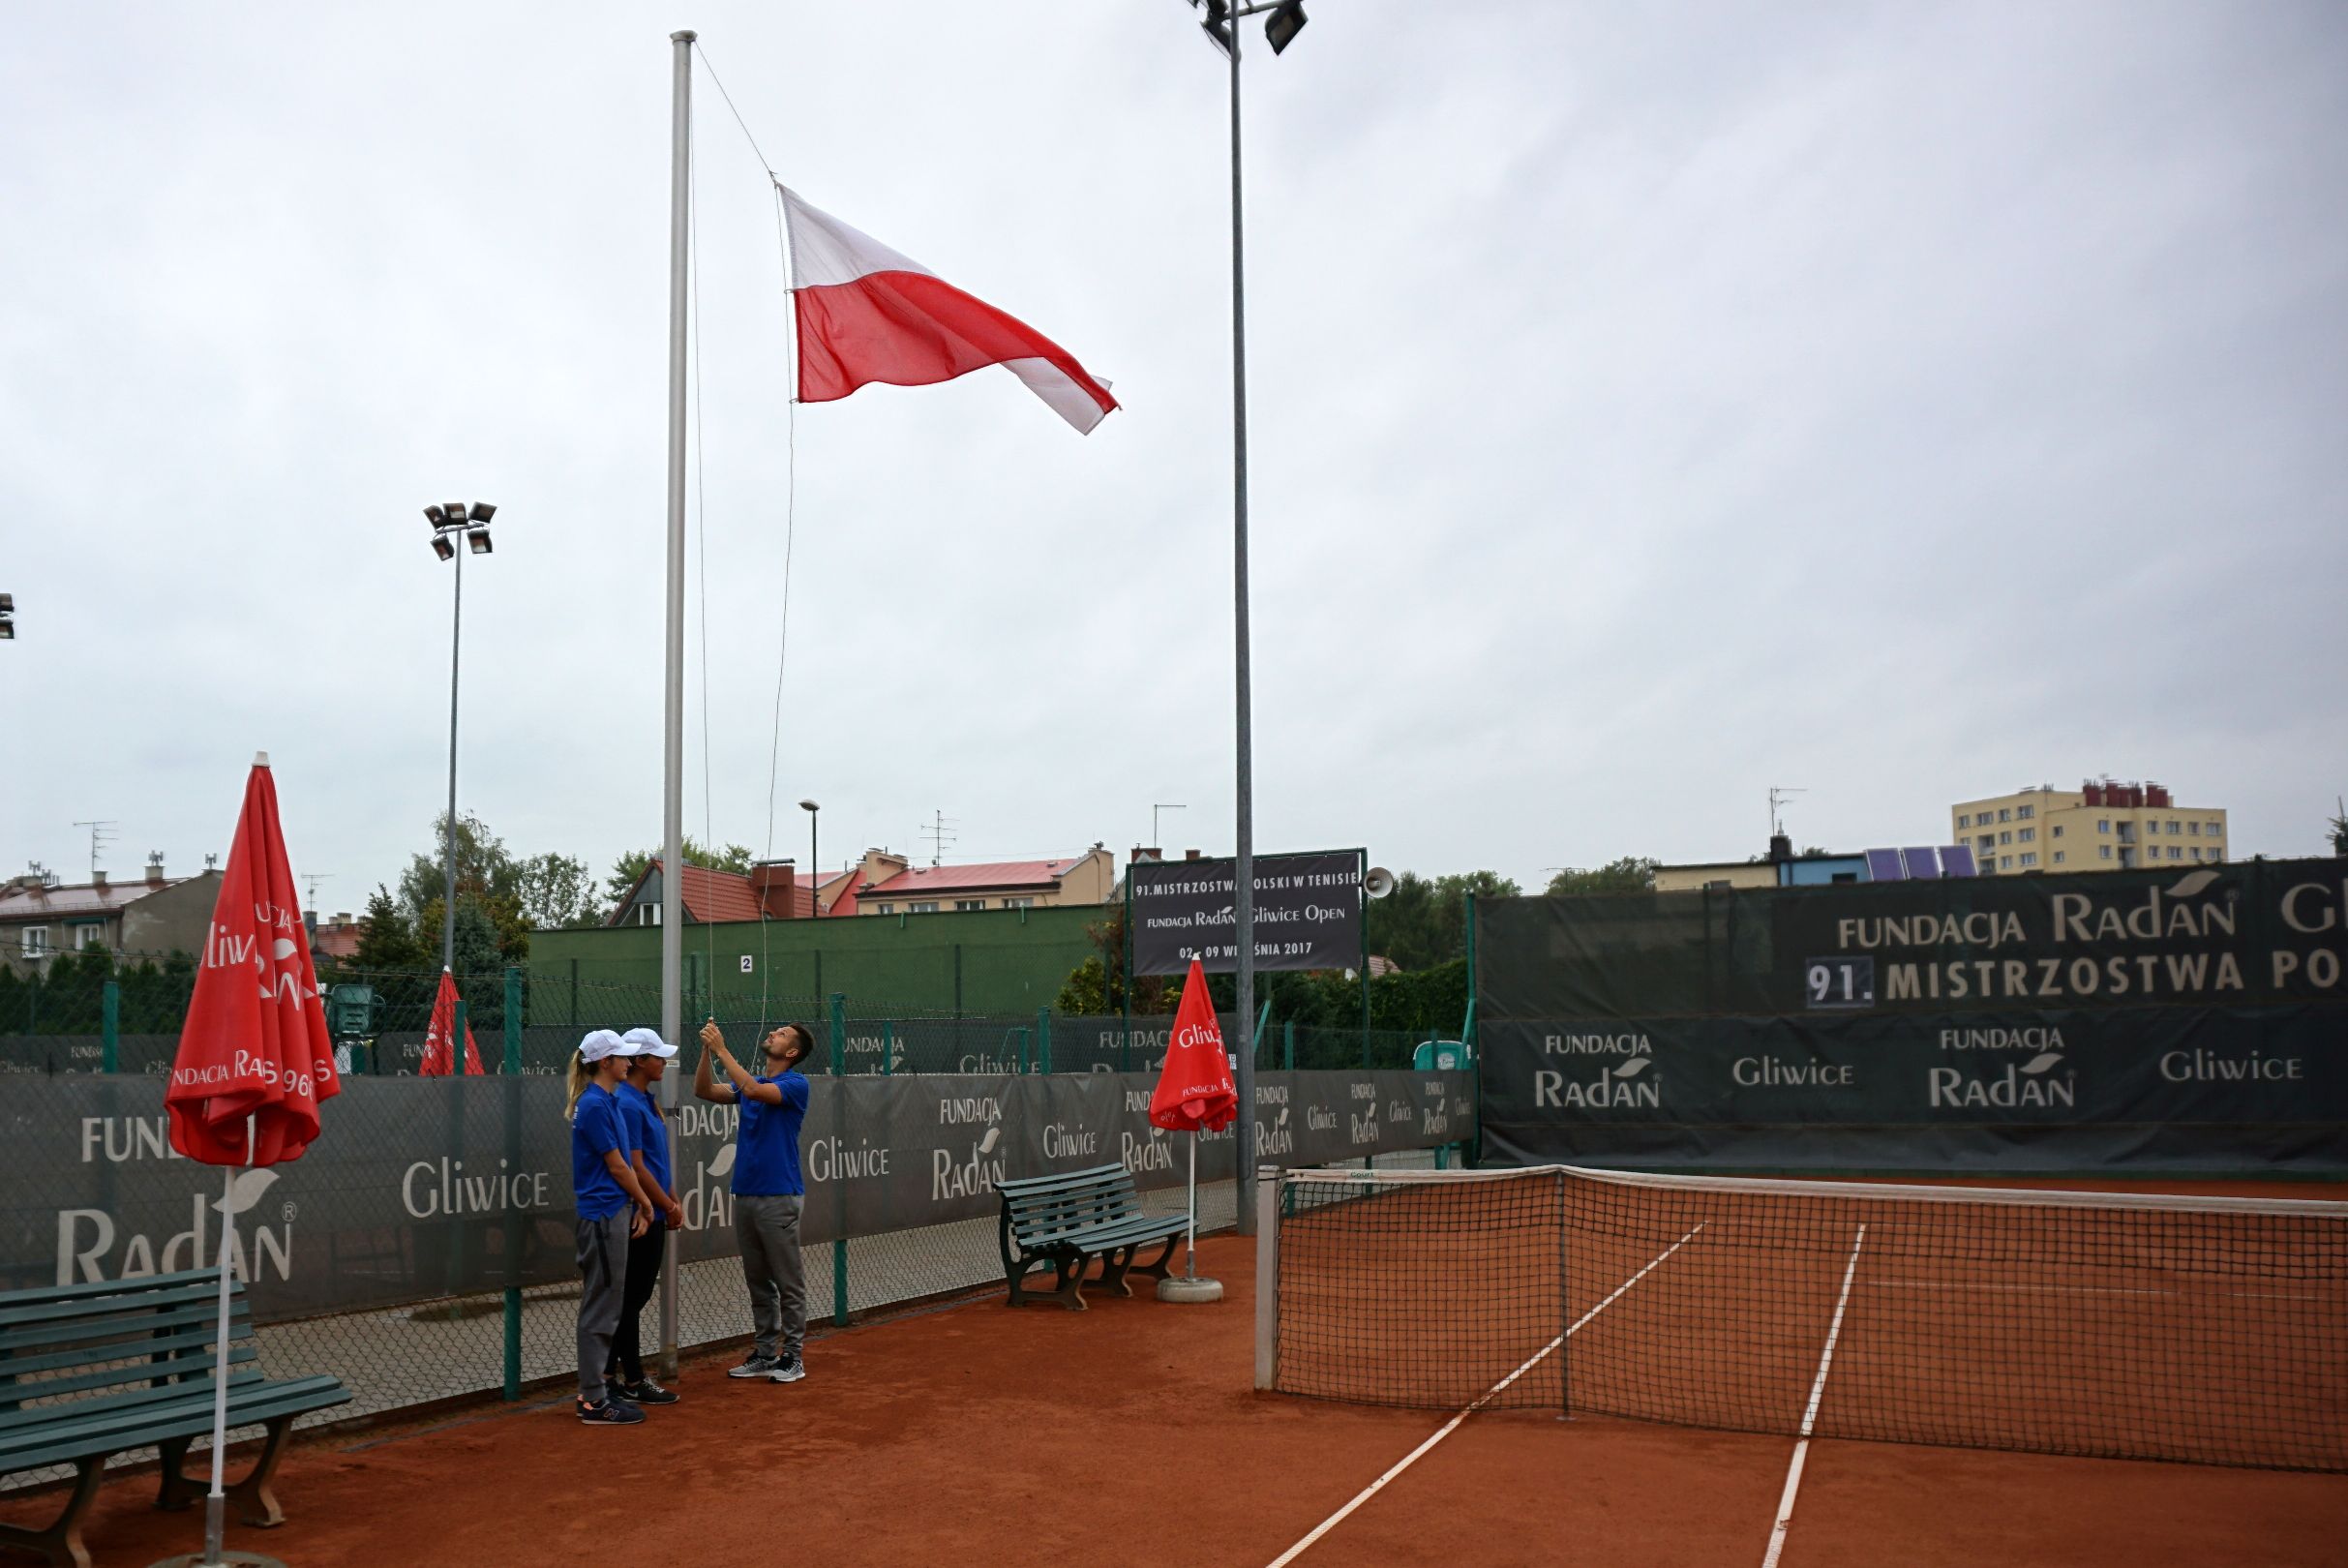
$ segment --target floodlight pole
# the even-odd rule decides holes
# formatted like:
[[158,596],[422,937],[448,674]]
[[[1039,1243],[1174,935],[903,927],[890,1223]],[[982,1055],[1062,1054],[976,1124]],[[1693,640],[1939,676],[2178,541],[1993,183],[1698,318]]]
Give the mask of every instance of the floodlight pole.
[[[458,704],[461,639],[462,581],[464,558],[470,552],[461,547],[454,550],[455,587],[452,614],[451,699],[447,809],[444,841],[443,968],[453,974],[453,940],[456,894],[456,799],[458,749]],[[464,1071],[461,1049],[456,1059],[456,1071]]]
[[[681,1041],[683,673],[684,661],[686,352],[690,166],[691,56],[696,32],[673,32],[673,127],[667,495],[663,819],[660,985],[662,1039],[682,1047]],[[677,1247],[673,1244],[664,1251],[660,1287],[661,1367],[665,1376],[677,1374],[679,1334]],[[677,1073],[660,1079],[663,1107],[677,1105]]]
[[1249,640],[1249,509],[1245,340],[1240,15],[1235,14],[1229,28],[1232,311],[1233,341],[1236,830],[1235,878],[1236,1003],[1240,1035],[1237,1077],[1240,1110],[1236,1156],[1236,1225],[1240,1235],[1253,1234],[1255,1220],[1256,1114],[1253,990],[1255,963],[1252,933],[1252,858],[1251,677]]

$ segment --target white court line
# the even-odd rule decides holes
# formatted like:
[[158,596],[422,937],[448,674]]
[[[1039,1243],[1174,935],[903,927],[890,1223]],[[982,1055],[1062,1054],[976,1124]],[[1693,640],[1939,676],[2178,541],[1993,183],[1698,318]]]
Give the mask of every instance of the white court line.
[[1479,1410],[1523,1375],[1702,1230],[1709,1221],[1701,1221],[1636,1273],[1535,1354],[1487,1391],[1320,1524],[1271,1562],[1266,1568],[1283,1568],[1364,1504]]
[[1802,1422],[1761,1568],[1776,1568],[1789,1531],[1795,1498],[1806,1459],[1806,1452],[1823,1392],[1867,1227],[1863,1224],[1858,1227]]

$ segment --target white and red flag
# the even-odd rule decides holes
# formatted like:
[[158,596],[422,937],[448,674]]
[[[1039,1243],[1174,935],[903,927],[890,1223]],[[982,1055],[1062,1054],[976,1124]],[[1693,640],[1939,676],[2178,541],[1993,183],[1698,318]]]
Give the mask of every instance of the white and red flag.
[[[453,1075],[456,1070],[451,1047],[458,1009],[458,991],[451,973],[444,967],[438,985],[418,1070],[419,1075]],[[470,1075],[482,1074],[483,1069],[474,1035],[468,1019],[464,1032],[464,1073]]]
[[1081,433],[1089,433],[1116,405],[1105,381],[1091,375],[1067,351],[1025,323],[938,278],[931,270],[811,205],[778,184],[788,230],[798,355],[798,399],[805,404],[837,400],[871,382],[912,386],[941,383],[994,364],[1008,370]]

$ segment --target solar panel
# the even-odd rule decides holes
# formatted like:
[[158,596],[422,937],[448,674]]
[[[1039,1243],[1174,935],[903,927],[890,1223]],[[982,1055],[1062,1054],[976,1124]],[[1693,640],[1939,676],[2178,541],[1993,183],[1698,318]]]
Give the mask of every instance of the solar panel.
[[1937,850],[1931,847],[1910,847],[1902,851],[1908,874],[1912,880],[1939,880],[1943,874]]
[[1955,878],[1971,878],[1978,875],[1973,850],[1968,846],[1959,845],[1942,847],[1940,852],[1945,876]]
[[1900,850],[1895,849],[1869,849],[1865,853],[1870,881],[1892,882],[1907,880],[1908,873],[1903,863]]

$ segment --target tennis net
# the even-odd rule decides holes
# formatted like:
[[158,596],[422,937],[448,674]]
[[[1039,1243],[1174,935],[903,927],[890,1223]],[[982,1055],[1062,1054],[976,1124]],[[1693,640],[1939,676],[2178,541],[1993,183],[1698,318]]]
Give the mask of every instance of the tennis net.
[[1259,1234],[1256,1382],[1260,1388],[1354,1402],[1445,1409],[1535,1407],[1750,1432],[2300,1469],[2348,1470],[2348,1204],[1649,1175],[1536,1166],[1514,1171],[1287,1171],[1266,1184]]

